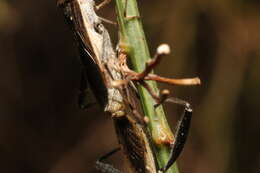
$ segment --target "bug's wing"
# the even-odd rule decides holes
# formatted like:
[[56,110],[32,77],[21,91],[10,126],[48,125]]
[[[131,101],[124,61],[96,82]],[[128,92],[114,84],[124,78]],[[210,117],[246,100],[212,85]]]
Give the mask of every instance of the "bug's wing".
[[85,68],[84,68],[82,69],[81,70],[81,76],[79,92],[78,97],[78,105],[80,109],[86,109],[96,104],[96,99],[93,92],[90,88]]

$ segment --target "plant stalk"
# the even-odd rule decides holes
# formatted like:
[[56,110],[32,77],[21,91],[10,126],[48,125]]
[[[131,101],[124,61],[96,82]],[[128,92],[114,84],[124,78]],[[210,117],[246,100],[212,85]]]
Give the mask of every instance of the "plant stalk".
[[[145,68],[145,63],[151,58],[149,51],[139,14],[138,8],[136,0],[115,0],[116,4],[116,8],[119,27],[119,38],[120,36],[119,46],[125,50],[130,58],[130,60],[134,70],[138,72],[142,72]],[[162,106],[160,106],[155,109],[154,106],[156,104],[154,100],[144,87],[138,85],[138,88],[143,108],[145,114],[149,119],[148,129],[152,137],[154,143],[156,147],[155,155],[157,160],[160,167],[161,168],[166,164],[169,158],[169,145],[166,143],[174,139],[173,135],[166,119],[164,111]],[[155,81],[147,81],[148,85],[159,95],[159,90]],[[166,172],[169,173],[179,173],[176,163]]]

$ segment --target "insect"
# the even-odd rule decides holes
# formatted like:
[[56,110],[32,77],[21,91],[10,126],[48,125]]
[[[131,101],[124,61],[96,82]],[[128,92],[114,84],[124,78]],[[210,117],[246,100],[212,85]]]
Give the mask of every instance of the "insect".
[[[168,162],[163,168],[159,169],[158,163],[154,155],[153,143],[149,134],[146,129],[146,125],[143,113],[140,107],[140,102],[131,84],[132,81],[146,86],[144,80],[152,80],[165,81],[165,79],[150,73],[154,65],[158,62],[159,58],[155,59],[142,73],[136,73],[128,68],[126,62],[126,55],[123,50],[116,55],[112,46],[109,35],[102,23],[102,19],[96,15],[95,10],[102,7],[101,5],[96,7],[94,0],[58,0],[58,5],[63,9],[65,17],[76,38],[80,54],[80,58],[88,81],[99,103],[103,106],[105,111],[109,113],[113,120],[120,146],[130,164],[131,169],[135,172],[142,173],[157,173],[158,171],[165,172],[175,161],[183,148],[188,133],[192,112],[192,110],[188,103],[177,99],[171,99],[167,97],[162,97],[156,96],[153,92],[149,90],[149,86],[146,87],[154,99],[157,99],[159,105],[164,102],[173,102],[184,106],[185,108],[176,132],[176,139],[172,146],[171,154]],[[111,173],[116,173],[116,169],[102,162],[103,160],[114,152],[113,152],[97,161],[97,166],[102,172]],[[82,92],[86,89],[83,84]],[[79,99],[84,99],[84,95]],[[87,82],[84,78],[83,82]]]
[[[95,5],[93,0],[73,0],[69,1],[65,1],[58,3],[63,9],[66,18],[75,35],[80,51],[81,59],[83,59],[83,64],[86,68],[89,82],[99,102],[103,106],[105,111],[108,112],[113,119],[118,138],[121,148],[124,152],[132,170],[136,172],[148,172],[155,173],[158,168],[155,161],[152,149],[150,145],[149,136],[144,125],[141,120],[139,114],[142,114],[137,106],[138,100],[134,101],[133,102],[135,95],[132,90],[128,85],[119,87],[113,87],[113,81],[120,80],[124,80],[123,76],[118,68],[119,63],[113,48],[107,31],[101,22],[101,19],[95,14]],[[91,76],[95,76],[94,80]],[[107,167],[103,167],[104,170]]]

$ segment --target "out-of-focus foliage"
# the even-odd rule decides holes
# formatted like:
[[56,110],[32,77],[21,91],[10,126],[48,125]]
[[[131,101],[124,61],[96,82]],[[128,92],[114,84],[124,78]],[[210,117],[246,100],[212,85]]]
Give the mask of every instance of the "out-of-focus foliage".
[[[245,0],[235,1],[227,0],[209,1],[205,0],[185,1],[179,0],[171,1],[140,0],[139,4],[146,33],[152,55],[159,43],[167,43],[171,45],[172,55],[165,57],[155,72],[164,76],[173,77],[188,77],[197,76],[201,77],[202,85],[198,87],[172,87],[161,84],[161,88],[170,88],[173,95],[191,102],[195,111],[190,136],[184,151],[179,160],[179,166],[182,172],[203,173],[224,173],[229,172],[240,173],[258,173],[260,169],[260,162],[259,141],[260,131],[259,125],[260,119],[259,93],[260,83],[260,21],[259,2],[255,0]],[[33,172],[68,173],[72,172],[79,173],[94,172],[94,161],[100,156],[117,146],[112,123],[109,117],[103,114],[97,105],[85,111],[79,110],[76,104],[80,78],[80,65],[71,32],[66,25],[61,11],[56,8],[56,2],[40,0],[14,1],[0,0],[0,134],[0,171],[10,173]],[[177,105],[166,105],[168,115],[173,129],[182,110]],[[98,13],[107,18],[115,20],[113,3]],[[120,164],[122,155],[118,154],[111,160],[117,168]],[[108,26],[114,36],[114,43],[117,39],[116,27]]]

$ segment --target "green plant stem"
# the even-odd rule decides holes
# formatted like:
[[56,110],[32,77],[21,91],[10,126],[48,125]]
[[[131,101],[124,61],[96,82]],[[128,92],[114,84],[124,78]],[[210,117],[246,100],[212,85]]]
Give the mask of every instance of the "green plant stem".
[[[142,25],[139,17],[139,13],[137,5],[136,0],[128,0],[126,5],[126,0],[116,0],[116,7],[120,33],[120,46],[124,47],[127,53],[130,58],[134,70],[138,72],[142,72],[145,68],[145,62],[149,60],[151,56],[150,56]],[[146,89],[140,86],[138,88],[143,106],[144,111],[145,115],[149,117],[149,122],[148,129],[152,136],[154,143],[156,143],[156,157],[159,164],[160,168],[164,166],[169,158],[169,147],[163,144],[158,144],[161,138],[162,132],[167,135],[172,137],[173,136],[170,128],[167,122],[162,106],[155,109],[154,106],[155,102]],[[159,94],[156,82],[152,81],[149,81],[148,84],[155,92]],[[177,173],[179,172],[176,165],[175,163],[166,173]],[[125,10],[126,12],[126,16],[124,16]]]

